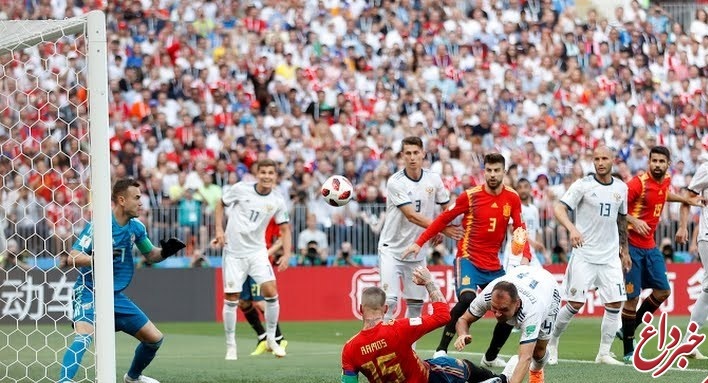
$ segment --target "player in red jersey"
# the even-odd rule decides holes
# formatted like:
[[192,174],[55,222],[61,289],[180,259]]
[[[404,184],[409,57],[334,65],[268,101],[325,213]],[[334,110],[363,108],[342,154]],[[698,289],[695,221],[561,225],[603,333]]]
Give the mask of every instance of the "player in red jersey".
[[[451,320],[446,326],[434,356],[446,355],[450,343],[456,332],[455,328],[457,321],[466,311],[476,296],[477,287],[484,289],[488,283],[506,274],[499,259],[502,244],[505,238],[509,220],[513,219],[514,229],[525,228],[521,215],[521,200],[514,189],[504,185],[502,181],[505,173],[505,158],[499,153],[485,154],[484,163],[485,184],[468,189],[458,197],[453,207],[440,214],[406,251],[404,257],[418,252],[423,244],[435,236],[459,215],[463,215],[462,224],[464,231],[463,238],[457,242],[458,252],[455,260],[456,290],[459,299],[451,312]],[[499,352],[511,333],[513,326],[501,322],[496,325],[491,343],[480,363],[492,367],[503,367],[506,363],[498,357]],[[532,259],[528,241],[524,247],[522,264],[527,264]]]
[[[631,270],[625,276],[627,299],[622,310],[622,328],[617,334],[624,342],[624,359],[626,363],[631,361],[634,349],[633,341],[636,328],[641,322],[645,312],[653,313],[667,299],[671,292],[666,273],[666,267],[663,255],[656,245],[655,232],[659,223],[665,202],[681,202],[680,221],[676,236],[677,243],[685,243],[688,239],[687,229],[689,205],[702,206],[702,198],[698,196],[691,198],[685,198],[670,192],[671,178],[666,174],[670,164],[670,150],[662,146],[655,146],[649,152],[649,172],[633,177],[627,184],[628,190],[628,232],[629,252],[632,262]],[[639,296],[643,288],[652,288],[652,292],[637,310]]]
[[506,383],[506,378],[513,370],[512,362],[499,377],[489,370],[475,366],[471,361],[455,359],[447,356],[425,360],[421,360],[412,348],[412,344],[429,332],[444,325],[450,318],[445,297],[435,283],[429,270],[422,265],[413,270],[413,282],[426,288],[433,306],[433,314],[425,317],[405,318],[383,322],[387,309],[385,292],[380,287],[370,287],[363,290],[360,308],[364,325],[362,330],[345,344],[342,353],[342,383],[358,383],[358,373],[363,374],[371,383],[429,383]]

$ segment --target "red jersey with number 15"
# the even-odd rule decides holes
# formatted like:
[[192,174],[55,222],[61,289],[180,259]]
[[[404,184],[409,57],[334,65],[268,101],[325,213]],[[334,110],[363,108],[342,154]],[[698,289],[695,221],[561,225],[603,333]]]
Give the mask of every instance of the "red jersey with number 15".
[[650,228],[650,233],[646,236],[641,235],[630,226],[628,230],[628,240],[629,244],[635,247],[645,249],[651,249],[656,247],[655,234],[664,206],[670,192],[671,180],[668,174],[661,182],[657,182],[649,173],[645,173],[634,177],[627,183],[628,190],[627,201],[629,214],[638,219],[645,221]]
[[426,334],[446,324],[451,319],[447,302],[432,302],[433,314],[422,318],[404,318],[381,323],[371,328],[362,330],[345,344],[342,353],[342,365],[343,373],[349,375],[362,374],[371,382],[428,383],[430,368],[428,363],[420,359],[412,348],[412,344]]
[[[520,198],[514,189],[504,186],[500,194],[496,195],[490,194],[482,185],[468,189],[458,197],[453,207],[441,213],[419,237],[415,244],[421,246],[440,232],[453,220],[463,213],[462,226],[464,233],[463,238],[457,242],[457,257],[467,257],[478,268],[482,270],[496,271],[502,268],[499,257],[502,244],[506,236],[509,220],[513,219],[513,228],[525,227],[521,217],[521,202]],[[532,255],[527,241],[523,256],[530,260]]]

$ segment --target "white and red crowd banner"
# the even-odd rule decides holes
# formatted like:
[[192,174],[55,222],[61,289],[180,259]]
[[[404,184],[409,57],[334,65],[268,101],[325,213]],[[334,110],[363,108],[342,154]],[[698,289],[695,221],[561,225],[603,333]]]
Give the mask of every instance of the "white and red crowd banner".
[[[280,319],[284,321],[315,321],[360,319],[358,309],[361,292],[366,287],[379,285],[380,280],[377,268],[333,267],[296,267],[277,274],[277,281],[279,296],[281,304]],[[689,315],[695,301],[700,293],[703,270],[697,262],[692,264],[667,264],[668,276],[673,294],[662,304],[661,311],[675,315]],[[451,306],[456,302],[453,269],[448,266],[432,266],[431,270],[437,282]],[[604,311],[600,298],[593,292],[587,293],[588,301],[579,314],[585,316],[602,316]],[[221,284],[221,274],[220,269],[217,273],[216,319],[220,319],[223,299]],[[565,269],[565,265],[553,265],[547,268],[561,284]],[[646,289],[641,296],[646,297],[650,291]],[[398,312],[402,313],[404,309],[399,305]]]

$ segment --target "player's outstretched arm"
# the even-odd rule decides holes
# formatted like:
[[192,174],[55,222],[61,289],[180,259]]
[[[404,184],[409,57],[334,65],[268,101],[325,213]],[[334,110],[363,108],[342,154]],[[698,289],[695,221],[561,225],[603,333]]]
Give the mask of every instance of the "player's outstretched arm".
[[466,345],[471,343],[472,338],[469,332],[469,329],[472,323],[473,323],[480,319],[480,318],[473,315],[467,310],[458,320],[456,324],[456,330],[458,337],[454,344],[457,351],[462,351]]
[[531,342],[527,343],[521,344],[520,343],[518,351],[519,360],[517,365],[514,370],[511,377],[508,379],[508,383],[522,383],[528,372],[530,367],[533,355],[533,351],[536,345],[536,342]]
[[146,256],[147,261],[151,263],[157,263],[162,261],[174,255],[178,252],[186,247],[185,243],[177,238],[173,237],[166,240],[160,240],[160,247],[153,247]]

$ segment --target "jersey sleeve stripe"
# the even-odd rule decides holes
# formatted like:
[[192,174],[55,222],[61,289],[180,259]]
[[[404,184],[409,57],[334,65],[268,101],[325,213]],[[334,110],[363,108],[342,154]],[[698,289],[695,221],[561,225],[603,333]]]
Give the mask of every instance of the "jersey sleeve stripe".
[[639,217],[641,213],[644,206],[644,202],[646,197],[646,177],[640,175],[639,179],[641,184],[641,191],[639,196],[635,202],[634,208],[632,211],[632,215],[635,217]]
[[447,201],[443,202],[437,202],[438,205],[444,205],[449,203],[450,202],[449,198]]
[[523,341],[522,341],[518,344],[526,344],[534,342],[538,341],[537,340],[537,338],[532,338],[534,339],[530,339]]
[[395,206],[399,208],[406,205],[412,204],[412,202],[407,202],[403,203]]

